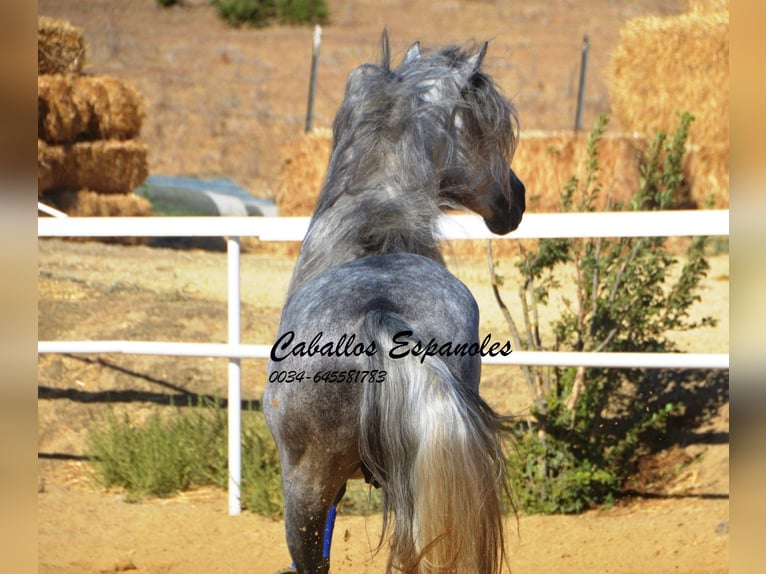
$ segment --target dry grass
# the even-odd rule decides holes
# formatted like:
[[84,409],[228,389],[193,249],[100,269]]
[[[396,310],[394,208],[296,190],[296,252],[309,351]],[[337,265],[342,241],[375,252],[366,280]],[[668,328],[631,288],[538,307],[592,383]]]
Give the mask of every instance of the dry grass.
[[46,17],[41,15],[38,19],[38,74],[60,74],[69,73],[80,74],[85,63],[85,44],[81,29],[73,26],[67,22]]
[[40,75],[38,79],[38,137],[49,143],[64,143],[85,140],[114,139],[130,139],[138,136],[144,116],[144,102],[135,89],[125,83],[110,77],[80,77],[68,75]]

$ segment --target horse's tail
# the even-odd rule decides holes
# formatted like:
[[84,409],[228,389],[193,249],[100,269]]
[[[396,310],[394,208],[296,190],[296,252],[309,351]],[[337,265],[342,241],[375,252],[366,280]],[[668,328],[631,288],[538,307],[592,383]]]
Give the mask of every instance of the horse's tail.
[[390,358],[388,352],[394,334],[412,330],[400,316],[386,311],[370,311],[364,321],[365,336],[375,341],[382,362],[375,366],[386,370],[386,381],[364,385],[361,413],[361,456],[364,464],[383,489],[384,511],[382,542],[390,529],[391,551],[387,572],[393,568],[406,573],[434,573],[497,574],[505,563],[503,517],[504,500],[509,500],[502,440],[504,418],[498,415],[469,387],[460,383],[438,356]]

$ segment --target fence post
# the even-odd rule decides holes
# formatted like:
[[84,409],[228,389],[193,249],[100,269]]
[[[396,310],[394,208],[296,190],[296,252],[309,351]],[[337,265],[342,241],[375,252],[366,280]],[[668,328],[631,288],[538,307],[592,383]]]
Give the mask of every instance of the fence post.
[[581,129],[582,117],[582,110],[584,95],[586,73],[589,48],[589,40],[587,34],[583,39],[581,62],[579,79],[575,123],[575,132],[577,132]]
[[318,69],[319,53],[321,41],[321,28],[318,24],[314,29],[312,59],[310,75],[310,81],[306,120],[305,125],[305,132],[308,133],[312,130],[313,122],[314,105],[316,90],[317,77]]
[[[230,357],[228,364],[228,428],[229,514],[232,516],[241,514],[240,490],[241,480],[241,364],[240,358]],[[240,286],[240,237],[227,237],[228,309],[228,343],[232,345],[240,345],[240,303],[241,299]]]

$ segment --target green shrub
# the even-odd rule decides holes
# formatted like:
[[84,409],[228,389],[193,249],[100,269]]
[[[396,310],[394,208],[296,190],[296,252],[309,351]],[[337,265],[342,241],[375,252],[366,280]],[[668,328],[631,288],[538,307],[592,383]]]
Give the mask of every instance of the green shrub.
[[[120,487],[126,490],[128,500],[138,500],[146,496],[169,496],[194,486],[211,485],[226,487],[228,483],[227,442],[227,411],[208,401],[198,407],[174,408],[171,413],[154,414],[140,426],[126,413],[120,417],[110,410],[104,422],[93,426],[88,435],[88,442],[95,478],[106,487]],[[281,512],[281,487],[277,452],[260,412],[250,410],[242,413],[242,476],[241,494],[243,506],[265,515],[274,516]]]
[[[210,485],[228,488],[228,427],[226,410],[214,401],[201,401],[200,405],[183,408],[174,407],[169,413],[155,414],[139,425],[125,412],[121,417],[111,410],[103,422],[93,425],[88,434],[88,444],[95,478],[102,486],[124,488],[128,501],[136,501],[148,496],[165,497],[195,486]],[[242,412],[242,482],[240,486],[242,508],[270,517],[282,516],[283,508],[280,468],[277,449],[260,411],[249,409]],[[365,514],[381,511],[379,491],[373,491],[358,481],[351,481],[339,511],[349,514]]]
[[[700,299],[698,288],[709,267],[705,255],[706,237],[692,239],[680,272],[674,275],[678,263],[661,238],[542,239],[535,249],[520,248],[521,256],[517,266],[523,278],[519,290],[524,325],[517,325],[498,293],[503,279],[495,274],[490,247],[489,258],[495,294],[510,326],[517,350],[609,352],[670,352],[677,349],[667,333],[715,324],[708,316],[698,323],[689,320],[689,308]],[[615,500],[635,468],[637,458],[665,436],[667,419],[683,407],[667,400],[664,391],[672,373],[657,370],[527,367],[523,368],[533,400],[530,419],[516,428],[517,446],[510,458],[511,472],[521,508],[528,512],[577,512]],[[691,115],[683,114],[672,138],[660,131],[642,155],[640,188],[636,191],[629,206],[613,204],[611,209],[654,210],[670,208],[685,184],[681,163]],[[602,115],[590,135],[584,177],[572,177],[562,192],[560,211],[593,211],[596,197],[601,191],[597,150],[608,120]],[[538,324],[539,308],[548,304],[552,292],[559,287],[557,270],[563,266],[574,267],[575,300],[563,299],[564,307],[553,326],[553,341],[543,341]]]
[[325,0],[212,0],[221,18],[233,25],[240,25],[263,26],[274,23],[291,24],[300,24],[321,23],[327,20],[329,13]]

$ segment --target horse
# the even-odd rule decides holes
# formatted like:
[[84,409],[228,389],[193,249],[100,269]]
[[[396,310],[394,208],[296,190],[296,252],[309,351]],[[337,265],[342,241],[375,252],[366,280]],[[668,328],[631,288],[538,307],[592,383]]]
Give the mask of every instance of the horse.
[[389,40],[385,31],[381,39],[381,61],[361,65],[348,75],[343,100],[334,119],[330,163],[290,282],[268,368],[269,380],[264,396],[264,414],[280,455],[286,541],[294,565],[283,572],[327,574],[335,508],[351,478],[363,478],[383,492],[383,531],[376,551],[388,540],[387,572],[496,574],[506,563],[502,516],[508,496],[502,436],[508,419],[494,412],[478,394],[481,367],[478,305],[467,287],[447,270],[439,247],[438,220],[444,209],[467,209],[481,216],[492,233],[505,234],[517,228],[525,208],[525,187],[508,164],[517,140],[518,122],[515,110],[481,66],[489,45],[424,49],[414,42],[397,67],[392,66]]

